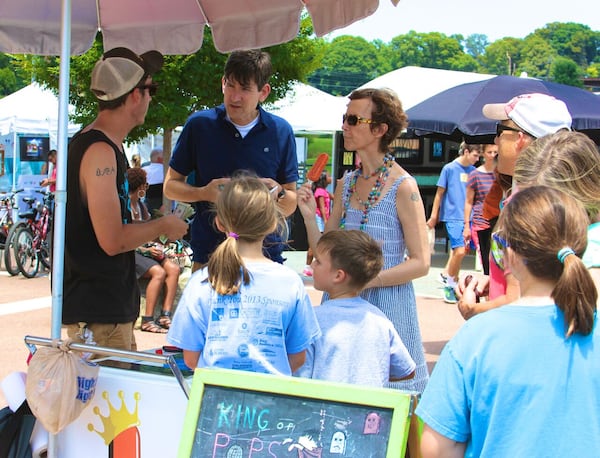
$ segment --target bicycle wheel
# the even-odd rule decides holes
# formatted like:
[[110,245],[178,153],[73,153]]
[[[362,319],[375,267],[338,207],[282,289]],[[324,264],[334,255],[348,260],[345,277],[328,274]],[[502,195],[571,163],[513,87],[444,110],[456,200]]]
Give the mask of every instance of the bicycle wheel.
[[14,243],[14,253],[19,270],[25,277],[30,278],[35,277],[39,269],[39,265],[40,263],[38,255],[33,245],[33,235],[29,229],[30,228],[21,228],[16,233]]
[[5,244],[4,251],[4,259],[5,267],[8,273],[12,276],[18,275],[19,271],[19,267],[16,263],[16,259],[14,255],[14,242],[16,233],[18,229],[26,227],[24,223],[18,223],[12,225],[8,233]]

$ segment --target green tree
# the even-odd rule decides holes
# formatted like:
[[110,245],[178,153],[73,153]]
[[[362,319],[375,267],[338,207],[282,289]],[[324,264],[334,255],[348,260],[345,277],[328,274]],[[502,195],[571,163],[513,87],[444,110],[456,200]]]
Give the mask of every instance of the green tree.
[[588,66],[585,72],[586,75],[591,78],[599,78],[600,76],[600,62],[595,62]]
[[482,56],[483,65],[482,69],[485,73],[496,74],[512,75],[520,60],[522,44],[522,40],[510,37],[506,37],[496,41],[486,47],[484,56]]
[[516,68],[518,74],[525,72],[531,77],[548,79],[550,75],[550,68],[552,63],[557,56],[557,52],[551,47],[549,43],[538,35],[533,34],[526,37],[523,41],[521,52],[521,58]]
[[309,83],[325,91],[335,95],[345,95],[356,88],[378,76],[391,70],[390,64],[382,58],[379,51],[382,46],[381,41],[369,42],[363,38],[345,35],[337,37],[330,43],[325,46],[321,68],[314,72],[308,79]]
[[583,84],[582,80],[583,74],[583,70],[573,60],[559,56],[552,63],[550,69],[550,79],[555,82],[583,88]]
[[0,98],[10,94],[24,87],[28,84],[28,80],[20,73],[18,67],[14,65],[12,56],[6,54],[0,53]]
[[393,68],[399,68],[410,65],[415,66],[450,70],[473,71],[477,69],[478,65],[475,59],[464,52],[461,43],[463,39],[462,35],[457,35],[450,37],[438,32],[424,33],[418,33],[411,30],[408,34],[397,36],[392,39],[390,46],[393,57],[391,63]]
[[538,36],[544,40],[561,56],[570,59],[583,68],[590,64],[599,56],[600,48],[600,32],[594,32],[586,25],[574,23],[567,23],[553,22],[546,25],[542,28],[535,30],[533,34]]
[[477,60],[479,60],[482,55],[485,54],[485,48],[489,45],[489,41],[487,36],[483,34],[471,34],[464,40],[463,44],[465,52]]

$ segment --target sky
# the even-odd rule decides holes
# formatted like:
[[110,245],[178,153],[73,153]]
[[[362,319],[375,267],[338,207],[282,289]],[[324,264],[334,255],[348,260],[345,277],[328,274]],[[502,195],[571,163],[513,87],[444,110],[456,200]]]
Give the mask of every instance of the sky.
[[395,8],[390,0],[379,0],[379,8],[372,16],[333,32],[325,37],[332,39],[340,35],[352,35],[361,36],[369,41],[380,39],[387,43],[395,36],[405,34],[412,30],[422,33],[439,32],[449,35],[461,33],[465,37],[475,33],[487,35],[490,42],[505,37],[523,38],[534,30],[552,22],[575,22],[589,26],[594,31],[600,31],[600,0],[501,0],[497,1],[483,0],[401,0]]

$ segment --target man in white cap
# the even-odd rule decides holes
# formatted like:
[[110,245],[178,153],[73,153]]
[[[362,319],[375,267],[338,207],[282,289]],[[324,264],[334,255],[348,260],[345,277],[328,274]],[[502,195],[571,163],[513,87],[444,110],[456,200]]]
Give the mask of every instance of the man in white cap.
[[[510,193],[510,185],[514,171],[516,161],[520,153],[536,139],[565,129],[570,130],[572,122],[572,118],[565,103],[549,95],[537,93],[518,95],[506,103],[486,104],[483,108],[483,113],[487,118],[499,121],[497,124],[495,142],[498,147],[498,155],[497,170],[503,183],[507,186],[500,200],[504,200]],[[465,320],[478,313],[507,304],[517,299],[520,295],[519,283],[516,279],[508,270],[504,271],[494,260],[490,258],[489,300],[481,303],[461,297],[465,290],[464,279],[460,282],[457,293],[459,298],[458,307]],[[493,187],[485,198],[489,205],[495,194]],[[482,291],[484,282],[479,281],[478,291]],[[490,220],[490,227],[494,227],[497,218]],[[474,287],[475,281],[470,289]]]
[[498,146],[498,158],[497,169],[499,173],[512,176],[517,158],[521,151],[537,138],[554,133],[562,129],[571,129],[572,119],[567,107],[564,102],[546,94],[533,93],[516,96],[507,103],[487,104],[483,107],[483,113],[487,118],[499,121],[497,125],[495,142]]
[[162,67],[163,57],[157,50],[138,55],[127,48],[115,48],[105,53],[92,70],[91,89],[99,102],[99,113],[93,122],[76,134],[70,142],[68,154],[64,277],[63,284],[64,294],[62,319],[69,337],[77,341],[88,341],[92,339],[99,345],[130,350],[136,350],[133,326],[139,315],[140,295],[136,277],[134,252],[135,248],[162,235],[176,240],[186,233],[188,225],[173,215],[139,224],[131,224],[130,206],[126,176],[128,164],[122,145],[125,138],[134,127],[143,124],[150,102],[158,87],[151,77]]

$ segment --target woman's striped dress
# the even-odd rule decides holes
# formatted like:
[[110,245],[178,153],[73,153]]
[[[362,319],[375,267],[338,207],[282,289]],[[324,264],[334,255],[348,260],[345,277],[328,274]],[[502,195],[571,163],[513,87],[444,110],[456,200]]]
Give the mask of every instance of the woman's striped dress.
[[[379,288],[371,288],[363,291],[361,295],[364,299],[381,309],[393,323],[409,352],[416,364],[416,373],[414,378],[406,381],[390,383],[389,387],[398,389],[422,392],[428,380],[428,374],[417,314],[416,300],[412,281],[405,284]],[[406,250],[403,230],[397,215],[396,198],[398,187],[405,179],[414,179],[409,175],[405,175],[396,179],[386,195],[369,210],[365,231],[381,244],[384,257],[384,270],[403,262]],[[346,230],[359,229],[363,212],[348,206],[345,218],[345,226]],[[348,198],[348,189],[352,174],[347,174],[344,179],[343,199]]]

